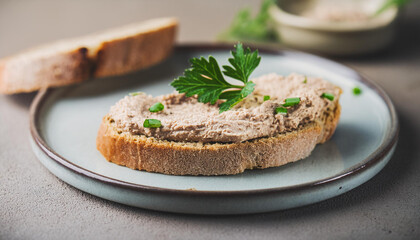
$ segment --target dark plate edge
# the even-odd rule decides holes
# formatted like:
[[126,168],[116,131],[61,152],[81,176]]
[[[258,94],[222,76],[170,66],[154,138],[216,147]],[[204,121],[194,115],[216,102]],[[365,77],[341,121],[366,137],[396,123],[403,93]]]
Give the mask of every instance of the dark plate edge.
[[[46,155],[57,163],[77,174],[87,177],[100,182],[127,189],[143,192],[149,192],[167,194],[194,195],[219,196],[233,196],[250,195],[277,194],[302,191],[325,186],[362,173],[379,163],[392,149],[398,140],[399,128],[398,119],[395,108],[390,98],[379,86],[350,67],[340,64],[354,72],[358,78],[357,80],[367,85],[379,95],[386,104],[390,112],[391,118],[391,128],[383,142],[371,155],[358,165],[346,171],[331,177],[312,182],[286,187],[253,190],[233,191],[196,191],[161,188],[131,183],[107,177],[83,168],[70,162],[51,149],[42,138],[39,133],[39,115],[47,99],[55,89],[43,89],[39,91],[32,103],[30,109],[30,133],[35,143]],[[231,50],[232,44],[200,43],[194,44],[189,42],[189,44],[177,45],[175,50]],[[292,50],[284,50],[266,49],[258,46],[260,52],[281,55],[305,55],[325,62],[337,64],[337,63],[329,59],[310,54]]]

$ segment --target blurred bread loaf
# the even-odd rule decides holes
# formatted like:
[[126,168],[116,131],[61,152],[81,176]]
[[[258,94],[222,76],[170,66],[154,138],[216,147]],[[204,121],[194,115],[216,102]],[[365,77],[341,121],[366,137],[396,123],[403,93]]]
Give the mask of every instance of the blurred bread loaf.
[[173,47],[177,28],[177,20],[173,18],[158,18],[113,29],[73,39],[68,39],[34,48],[0,60],[0,93],[11,94],[35,91],[45,87],[54,87],[67,85],[84,81],[90,78],[118,75],[149,67],[162,61],[169,55]]

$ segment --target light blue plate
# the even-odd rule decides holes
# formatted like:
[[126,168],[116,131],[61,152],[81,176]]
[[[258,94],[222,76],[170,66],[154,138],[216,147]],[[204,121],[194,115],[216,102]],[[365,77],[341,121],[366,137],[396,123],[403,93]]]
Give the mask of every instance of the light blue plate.
[[[64,181],[81,190],[109,200],[133,206],[171,212],[202,214],[237,214],[263,212],[292,208],[318,202],[336,196],[352,189],[367,181],[382,169],[391,157],[397,141],[398,125],[395,110],[389,98],[377,85],[361,76],[353,70],[340,64],[315,56],[298,52],[286,51],[259,51],[263,61],[252,76],[258,76],[273,72],[284,75],[294,72],[321,77],[341,87],[344,92],[340,100],[342,107],[342,115],[335,134],[327,143],[317,146],[311,156],[303,160],[280,167],[261,170],[254,170],[232,176],[173,176],[134,170],[107,162],[96,149],[96,135],[103,116],[108,112],[110,107],[130,92],[142,91],[154,95],[166,94],[174,91],[168,84],[176,77],[182,75],[184,69],[189,67],[188,58],[212,55],[222,64],[230,57],[229,48],[221,46],[205,45],[203,46],[179,46],[167,61],[150,69],[128,75],[97,80],[70,87],[40,91],[31,107],[31,141],[35,154],[50,171]],[[352,88],[359,85],[363,92],[359,97],[352,94]]]

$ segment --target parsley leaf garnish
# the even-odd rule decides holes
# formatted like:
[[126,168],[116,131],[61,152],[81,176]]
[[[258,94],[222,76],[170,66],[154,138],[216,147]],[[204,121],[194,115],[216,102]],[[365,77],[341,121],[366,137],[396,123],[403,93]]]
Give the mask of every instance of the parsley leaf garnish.
[[190,59],[191,64],[191,68],[184,71],[184,75],[177,78],[170,84],[180,93],[185,93],[187,97],[198,95],[198,102],[214,104],[220,99],[227,100],[219,105],[219,113],[229,110],[247,96],[253,92],[255,84],[248,80],[251,74],[259,64],[261,59],[258,55],[258,50],[251,52],[250,48],[244,49],[242,44],[238,43],[235,47],[235,51],[230,52],[234,58],[229,58],[228,61],[232,66],[223,65],[224,75],[235,79],[241,81],[244,85],[234,85],[226,81],[215,58],[209,55],[208,60],[203,57]]
[[233,58],[229,58],[229,61],[233,68],[230,66],[223,66],[224,70],[223,72],[225,75],[241,81],[245,83],[248,82],[248,79],[251,74],[259,64],[261,59],[258,55],[258,51],[253,52],[248,48],[245,50],[243,49],[242,44],[238,43],[236,47],[236,52],[232,51]]

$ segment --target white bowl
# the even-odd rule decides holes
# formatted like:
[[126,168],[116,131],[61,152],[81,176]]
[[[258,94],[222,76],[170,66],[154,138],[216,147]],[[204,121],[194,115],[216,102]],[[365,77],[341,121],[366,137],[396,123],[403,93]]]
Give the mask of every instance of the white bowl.
[[[282,43],[293,48],[296,48],[328,55],[356,55],[380,50],[390,44],[395,34],[395,24],[398,13],[397,7],[391,7],[379,15],[373,17],[374,12],[380,7],[384,0],[360,1],[355,0],[349,1],[313,0],[302,0],[284,1],[279,1],[278,5],[270,7],[270,14],[274,22],[275,28],[280,37]],[[302,12],[328,5],[336,8],[341,7],[345,8],[354,7],[372,17],[359,21],[331,21],[303,16]]]

